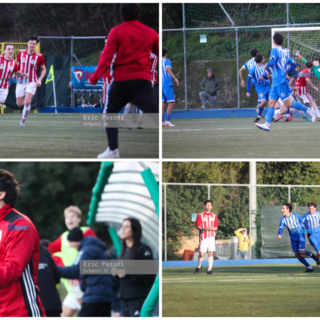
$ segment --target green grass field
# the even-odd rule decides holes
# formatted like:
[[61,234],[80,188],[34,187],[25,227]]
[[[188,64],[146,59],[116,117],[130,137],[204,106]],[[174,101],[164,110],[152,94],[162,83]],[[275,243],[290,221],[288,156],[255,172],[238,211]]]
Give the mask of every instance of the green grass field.
[[[230,158],[234,159],[245,158],[254,158],[258,159],[275,158],[320,158],[320,151],[317,147],[319,143],[320,129],[320,122],[311,123],[296,117],[290,122],[279,122],[271,124],[271,130],[268,132],[256,128],[254,124],[254,118],[224,118],[202,119],[173,119],[172,122],[176,127],[164,127],[162,136],[163,144],[163,158]],[[262,119],[263,124],[266,119]]]
[[[87,158],[94,159],[107,148],[107,138],[105,132],[100,128],[85,128],[80,126],[80,114],[30,114],[27,119],[25,128],[19,128],[19,124],[21,119],[21,114],[0,114],[1,140],[1,158]],[[119,149],[121,158],[158,158],[159,150],[159,136],[158,129],[149,129],[137,130],[119,129]]]
[[239,266],[213,267],[214,274],[206,275],[207,267],[203,268],[197,276],[193,274],[195,268],[191,267],[179,268],[162,268],[162,280],[163,317],[294,317],[318,317],[320,312],[319,294],[320,286],[320,268],[314,267],[314,273],[304,273],[305,267],[301,264],[288,265],[273,265]]

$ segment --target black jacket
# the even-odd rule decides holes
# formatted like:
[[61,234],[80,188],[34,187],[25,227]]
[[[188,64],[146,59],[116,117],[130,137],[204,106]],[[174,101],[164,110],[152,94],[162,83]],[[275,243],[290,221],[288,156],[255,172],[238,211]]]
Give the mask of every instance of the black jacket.
[[[120,279],[120,286],[119,291],[120,295],[120,299],[124,300],[141,299],[145,299],[148,295],[151,288],[155,280],[155,275],[126,275],[125,277]],[[142,243],[139,244],[136,260],[153,260],[153,255],[150,247]],[[127,250],[122,259],[124,260],[128,260],[127,258],[130,254],[131,248],[127,248]]]
[[38,286],[40,290],[40,298],[46,313],[50,313],[50,315],[53,311],[57,311],[59,315],[62,311],[60,298],[56,286],[60,281],[61,275],[48,250],[42,246],[40,246],[40,259],[38,273]]
[[221,85],[219,80],[213,73],[211,78],[206,77],[208,76],[204,77],[201,84],[201,90],[206,92],[212,96],[216,96],[217,95],[217,91],[221,89]]

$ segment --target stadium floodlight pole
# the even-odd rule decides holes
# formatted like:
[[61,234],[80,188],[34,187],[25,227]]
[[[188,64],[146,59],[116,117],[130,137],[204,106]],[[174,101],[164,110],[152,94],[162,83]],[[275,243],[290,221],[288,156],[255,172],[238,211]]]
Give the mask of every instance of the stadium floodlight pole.
[[291,203],[291,186],[288,186],[288,203]]
[[[289,7],[289,3],[286,4],[287,20],[287,26],[289,29],[290,25],[290,21],[289,14],[290,10]],[[290,48],[290,32],[287,32],[288,44],[288,48]]]
[[188,104],[187,89],[187,64],[186,47],[186,38],[185,21],[185,5],[186,4],[182,3],[182,7],[183,23],[183,32],[184,50],[184,65],[185,83],[185,110],[189,109],[188,108]]
[[165,253],[164,260],[167,261],[167,216],[166,195],[166,183],[164,186],[164,239],[165,249]]
[[[70,68],[71,79],[72,79],[72,75],[73,59],[73,35],[71,38],[71,58],[70,56],[71,70]],[[70,86],[71,90],[71,107],[75,107],[75,94],[73,93],[72,82],[71,80]]]

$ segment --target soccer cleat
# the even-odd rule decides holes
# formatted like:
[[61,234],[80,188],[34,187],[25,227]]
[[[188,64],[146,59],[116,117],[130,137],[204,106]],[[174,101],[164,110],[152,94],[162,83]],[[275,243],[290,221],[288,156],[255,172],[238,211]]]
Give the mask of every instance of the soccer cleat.
[[198,274],[200,270],[201,268],[202,270],[202,267],[200,268],[197,267],[194,272],[194,274]]
[[287,116],[283,122],[288,122],[293,120],[292,116],[290,115],[291,116]]
[[162,123],[162,127],[167,127],[169,126],[165,123]]
[[25,127],[25,125],[21,123],[19,125],[20,129],[21,128]]
[[170,122],[171,121],[167,121],[164,123],[168,126],[176,126]]
[[102,153],[98,155],[98,158],[120,158],[119,151],[118,149],[113,150],[113,151],[108,147],[105,152]]
[[315,111],[311,108],[310,109],[309,107],[307,112],[311,117],[312,122],[315,122],[316,118],[317,118],[316,115]]
[[254,121],[255,123],[259,122],[261,118],[259,117],[257,117]]
[[256,122],[255,126],[260,129],[265,131],[269,131],[270,129],[268,125],[266,123],[262,124],[257,124]]
[[211,270],[206,272],[208,273],[206,274],[213,274],[213,271]]
[[308,122],[311,122],[311,119],[307,116],[303,116],[302,119],[304,119]]
[[306,273],[310,273],[313,272],[313,268],[311,269],[307,268],[304,272]]
[[282,119],[283,119],[283,115],[281,114],[277,117],[275,117],[277,118],[272,121],[277,122]]

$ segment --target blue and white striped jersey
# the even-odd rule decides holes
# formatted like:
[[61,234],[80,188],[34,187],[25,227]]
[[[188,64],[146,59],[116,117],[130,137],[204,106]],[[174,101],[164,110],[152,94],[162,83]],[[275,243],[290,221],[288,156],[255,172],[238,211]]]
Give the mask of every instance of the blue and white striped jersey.
[[270,84],[270,83],[269,79],[259,80],[260,77],[265,75],[265,76],[267,75],[267,71],[264,68],[265,65],[263,65],[260,67],[257,65],[253,67],[249,73],[249,77],[251,77],[254,79],[256,86],[265,86]]
[[255,58],[253,58],[249,60],[242,66],[244,67],[250,72],[252,68],[256,66]]
[[168,87],[173,86],[171,76],[166,69],[167,66],[171,68],[170,69],[172,68],[171,63],[169,59],[162,59],[162,87]]
[[[289,54],[289,50],[287,49],[282,49],[281,47],[277,47],[272,49],[270,55],[270,61],[267,65],[271,71],[273,81],[272,82],[272,88],[276,87],[281,84],[286,82],[286,68],[289,66],[295,66],[296,68],[296,64],[292,59]],[[274,63],[269,63],[274,59]]]
[[284,228],[285,227],[286,227],[289,233],[290,238],[293,240],[299,240],[299,239],[305,232],[305,228],[303,223],[304,221],[303,217],[295,213],[291,213],[290,217],[283,216],[280,220],[279,230],[278,235],[282,235]]
[[313,215],[309,212],[307,213],[303,216],[305,228],[307,229],[307,233],[310,234],[315,234],[320,235],[320,212],[316,211],[317,212]]

